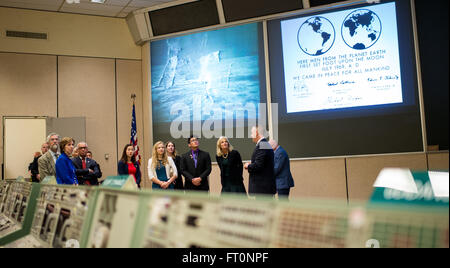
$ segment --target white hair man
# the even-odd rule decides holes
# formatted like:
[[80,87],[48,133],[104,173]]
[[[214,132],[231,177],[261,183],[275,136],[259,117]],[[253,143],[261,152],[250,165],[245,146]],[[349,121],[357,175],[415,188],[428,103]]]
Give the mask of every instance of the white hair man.
[[59,153],[58,148],[59,150],[60,136],[56,133],[50,133],[47,138],[47,142],[49,146],[49,150],[43,156],[38,159],[38,165],[40,177],[41,182],[45,177],[50,176],[56,176],[55,163],[59,156]]
[[88,146],[86,142],[79,142],[77,145],[78,152],[78,156],[71,159],[76,169],[76,173],[78,182],[82,185],[99,185],[98,179],[102,176],[99,166],[96,161],[91,158],[86,157],[88,150]]
[[244,168],[248,170],[249,174],[249,194],[266,194],[273,195],[276,193],[276,189],[274,171],[274,153],[270,145],[267,141],[264,136],[265,131],[262,126],[256,126],[252,128],[252,139],[256,146],[251,159],[251,163],[245,163]]

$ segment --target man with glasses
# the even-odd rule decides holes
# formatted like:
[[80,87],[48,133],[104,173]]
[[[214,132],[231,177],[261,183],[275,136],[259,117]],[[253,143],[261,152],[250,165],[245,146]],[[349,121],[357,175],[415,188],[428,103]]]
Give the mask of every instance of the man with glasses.
[[102,175],[98,165],[95,160],[87,157],[88,147],[87,142],[80,142],[77,146],[79,156],[71,159],[76,169],[76,173],[78,181],[80,185],[99,185],[98,180]]
[[194,136],[190,136],[188,139],[188,146],[190,150],[182,156],[181,163],[181,169],[182,173],[185,178],[185,190],[189,190],[204,191],[208,192],[209,190],[208,176],[210,175],[211,171],[211,160],[210,156],[208,152],[201,151],[199,148],[199,142],[198,138]]

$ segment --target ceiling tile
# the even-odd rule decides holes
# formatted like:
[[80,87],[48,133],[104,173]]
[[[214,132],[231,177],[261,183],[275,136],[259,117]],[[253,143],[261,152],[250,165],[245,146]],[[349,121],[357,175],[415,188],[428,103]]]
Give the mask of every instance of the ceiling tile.
[[116,17],[120,18],[124,18],[128,16],[128,13],[120,12]]
[[0,0],[0,6],[12,7],[30,9],[42,10],[53,11],[57,11],[63,0],[54,1],[50,0],[42,0],[38,1],[28,0],[21,0],[17,1],[9,0]]
[[127,6],[130,1],[131,0],[106,0],[105,4],[110,5],[120,6],[124,7]]
[[138,7],[144,8],[142,7],[149,7],[157,5],[162,4],[169,2],[173,2],[175,0],[134,0],[127,6]]
[[68,5],[70,4],[64,4],[60,11],[63,12],[75,13],[86,14],[94,15],[107,16],[115,16],[124,8],[119,6],[104,5],[88,3],[81,3],[79,4],[75,4]]

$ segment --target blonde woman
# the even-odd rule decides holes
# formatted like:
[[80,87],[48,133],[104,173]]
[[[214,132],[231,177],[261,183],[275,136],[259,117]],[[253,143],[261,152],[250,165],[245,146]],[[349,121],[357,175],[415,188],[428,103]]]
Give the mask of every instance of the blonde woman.
[[177,169],[174,162],[172,158],[167,156],[165,145],[162,141],[158,141],[153,147],[153,151],[152,156],[148,163],[148,171],[149,177],[153,183],[152,184],[152,189],[173,189],[174,187],[173,182],[177,179],[178,173]]
[[221,172],[222,193],[226,192],[231,193],[246,193],[245,187],[243,181],[243,165],[241,157],[238,151],[234,150],[227,137],[220,137],[217,142],[217,150],[216,159]]

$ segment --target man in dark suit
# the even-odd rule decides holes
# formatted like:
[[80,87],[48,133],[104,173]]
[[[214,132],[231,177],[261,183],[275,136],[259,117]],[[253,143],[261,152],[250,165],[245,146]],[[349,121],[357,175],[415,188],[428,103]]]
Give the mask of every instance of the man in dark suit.
[[182,173],[185,178],[185,190],[209,191],[209,187],[208,178],[211,172],[211,159],[209,153],[199,150],[199,142],[197,137],[191,136],[188,140],[188,144],[190,151],[184,154],[181,159],[181,169]]
[[265,194],[274,195],[276,192],[276,186],[274,172],[274,154],[273,150],[270,145],[264,137],[264,128],[258,126],[252,128],[252,139],[256,146],[252,156],[251,163],[245,163],[244,168],[248,170],[249,174],[249,194]]
[[71,159],[76,169],[77,179],[80,185],[99,185],[98,180],[102,175],[95,160],[90,158],[86,157],[88,150],[88,146],[86,142],[81,142],[77,145],[79,156]]
[[290,171],[290,161],[287,152],[280,146],[276,140],[270,140],[269,142],[274,151],[274,172],[276,179],[276,187],[279,198],[289,198],[290,188],[294,186],[294,181],[292,175]]
[[35,153],[33,162],[29,164],[28,170],[29,170],[31,174],[32,182],[39,183],[41,179],[39,172],[39,168],[38,159],[43,155],[47,153],[49,149],[49,147],[48,143],[43,143],[41,147],[41,150],[42,154],[36,153]]

